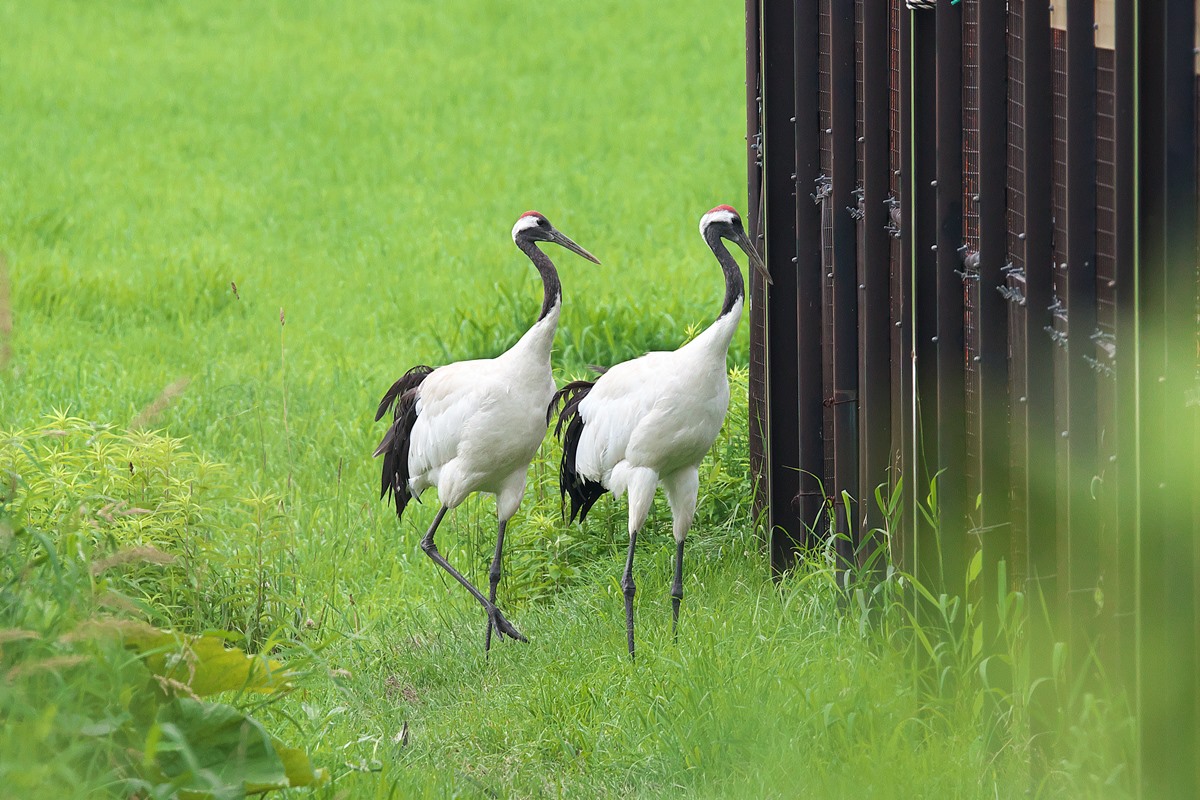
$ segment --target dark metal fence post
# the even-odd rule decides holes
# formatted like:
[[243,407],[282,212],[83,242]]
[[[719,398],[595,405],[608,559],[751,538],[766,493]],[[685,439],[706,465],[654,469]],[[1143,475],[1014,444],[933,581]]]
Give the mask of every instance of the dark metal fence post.
[[[979,401],[982,504],[979,525],[983,558],[981,589],[987,653],[993,657],[1006,650],[999,611],[1007,590],[1007,564],[1011,551],[1010,485],[1008,418],[1008,307],[1000,289],[1006,286],[1007,241],[1007,161],[997,156],[1007,151],[1007,116],[1006,10],[1003,4],[979,0],[967,0],[978,5],[979,59],[978,108],[981,121],[979,136],[979,247],[977,324],[981,333],[979,343],[980,396]],[[1011,666],[990,657],[987,673],[988,685],[1003,694],[1011,687]]]
[[969,546],[967,536],[966,446],[964,292],[961,276],[963,265],[961,250],[963,223],[962,189],[963,175],[962,100],[962,6],[943,2],[936,8],[936,217],[937,225],[936,248],[936,320],[937,485],[939,537],[942,565],[940,586],[952,594],[963,594]]
[[[765,309],[767,301],[766,283],[752,271],[750,277],[750,322],[749,407],[749,447],[752,472],[758,479],[755,485],[754,512],[757,518],[769,510],[770,465],[767,452],[768,426],[767,391],[767,330]],[[760,0],[746,0],[745,9],[747,130],[747,168],[748,186],[746,210],[747,231],[761,252],[764,248],[762,196],[762,98],[760,48]],[[767,513],[768,528],[765,532],[769,543],[769,513]]]
[[1097,377],[1088,359],[1095,349],[1091,338],[1097,329],[1096,244],[1096,62],[1094,42],[1094,0],[1067,0],[1067,90],[1066,219],[1068,384],[1067,439],[1068,463],[1068,510],[1066,576],[1068,640],[1072,646],[1072,665],[1082,670],[1096,641],[1098,611],[1095,598],[1099,583],[1099,517],[1093,482],[1097,474]]
[[1145,797],[1194,797],[1198,795],[1197,764],[1196,543],[1197,429],[1196,280],[1197,249],[1196,98],[1193,49],[1196,7],[1193,0],[1139,3],[1138,116],[1138,170],[1139,243],[1137,283],[1138,309],[1138,382],[1140,462],[1139,689],[1142,789]]
[[[891,239],[890,259],[889,336],[891,395],[890,421],[891,425],[890,457],[888,490],[892,496],[910,483],[903,478],[901,467],[905,462],[907,425],[905,413],[911,394],[906,391],[911,373],[905,343],[911,339],[911,328],[907,297],[911,259],[905,259],[905,250],[902,238],[904,210],[903,188],[907,170],[902,173],[903,135],[908,93],[906,80],[909,70],[907,55],[908,16],[902,0],[889,0],[890,31],[889,62],[889,163],[888,232]],[[904,536],[913,528],[909,522],[910,504],[900,502],[894,513],[890,552],[895,563],[911,573],[911,564],[907,560],[912,548]]]
[[889,211],[886,201],[889,189],[888,161],[889,157],[889,10],[886,4],[866,1],[863,5],[863,173],[862,246],[859,258],[860,313],[859,318],[859,432],[860,438],[858,486],[861,494],[859,511],[860,565],[870,563],[875,572],[884,570],[883,538],[879,534],[886,522],[873,494],[877,485],[886,485],[891,437],[890,386],[889,274],[891,243],[887,230]]
[[808,546],[816,546],[825,511],[824,494],[821,483],[824,466],[824,409],[822,401],[822,295],[821,210],[811,199],[811,193],[820,172],[820,124],[818,42],[819,21],[816,3],[797,3],[795,10],[795,123],[797,274],[797,347],[801,392],[798,411],[800,472],[798,476],[798,494],[791,499],[800,521],[809,530]]
[[1095,598],[1103,598],[1095,607],[1096,654],[1103,663],[1114,666],[1110,673],[1116,685],[1124,685],[1118,611],[1121,603],[1120,527],[1118,523],[1118,441],[1123,427],[1129,427],[1118,414],[1119,396],[1118,316],[1122,301],[1117,288],[1120,268],[1130,269],[1133,262],[1117,258],[1121,224],[1117,216],[1118,172],[1123,157],[1118,148],[1118,86],[1115,20],[1116,8],[1112,1],[1096,4],[1093,40],[1095,59],[1095,223],[1096,327],[1083,357],[1096,376],[1096,451],[1090,496],[1095,500],[1097,553]]
[[[1024,333],[1025,395],[1017,400],[1027,434],[1026,461],[1022,476],[1026,501],[1024,525],[1027,537],[1028,567],[1027,595],[1030,599],[1030,629],[1029,656],[1031,673],[1038,679],[1053,675],[1054,629],[1049,623],[1058,605],[1055,481],[1043,466],[1052,460],[1056,445],[1054,425],[1054,345],[1046,331],[1052,327],[1053,271],[1051,192],[1052,162],[1051,41],[1049,7],[1026,3],[1022,31],[1025,103],[1024,158],[1025,195],[1024,222],[1026,307]],[[1048,735],[1054,728],[1059,712],[1053,682],[1041,681],[1033,693],[1030,704],[1031,732],[1035,739],[1034,774],[1044,771]]]
[[832,194],[830,200],[833,212],[833,395],[825,399],[833,408],[834,436],[834,484],[832,488],[837,534],[841,537],[835,546],[843,566],[853,563],[854,549],[853,510],[846,507],[843,492],[854,502],[860,499],[858,485],[857,379],[858,375],[858,306],[855,220],[849,213],[857,204],[853,193],[856,181],[856,125],[854,0],[832,0],[831,14]]
[[913,143],[913,104],[912,13],[904,7],[904,0],[894,0],[897,5],[897,59],[898,65],[897,124],[893,134],[898,157],[894,173],[899,214],[899,245],[892,292],[893,358],[893,381],[897,389],[894,435],[902,493],[897,535],[900,565],[910,575],[918,574],[916,559],[918,522],[916,499],[920,480],[914,423],[917,412],[915,378],[912,360],[914,349],[913,299],[917,241],[916,229],[914,165],[917,157]]
[[1137,73],[1137,58],[1135,48],[1135,0],[1114,0],[1114,252],[1116,263],[1115,292],[1117,300],[1114,323],[1116,354],[1114,369],[1115,394],[1113,416],[1117,419],[1115,449],[1116,516],[1115,520],[1117,573],[1106,577],[1105,595],[1110,597],[1117,620],[1119,664],[1118,669],[1125,685],[1132,689],[1136,681],[1136,645],[1137,471],[1136,421],[1137,393],[1136,373],[1135,276],[1136,187],[1134,182],[1136,157],[1135,138],[1135,77]]
[[[915,442],[912,460],[904,466],[905,481],[911,481],[910,498],[914,509],[927,503],[930,484],[937,469],[937,364],[936,360],[937,312],[937,269],[935,248],[938,232],[935,159],[936,151],[936,104],[935,99],[936,53],[932,44],[935,40],[935,15],[927,12],[901,12],[909,14],[912,56],[910,77],[911,115],[907,136],[912,176],[905,186],[913,201],[905,205],[905,221],[911,234],[912,276],[911,308],[915,317],[912,350],[915,370],[914,383],[916,429],[911,435]],[[929,587],[939,587],[942,580],[937,532],[921,512],[915,512],[915,544],[913,558],[916,578]]]
[[770,460],[769,496],[772,564],[776,572],[791,566],[797,548],[804,543],[804,527],[791,502],[799,491],[798,364],[793,344],[797,338],[796,202],[794,177],[795,167],[794,18],[791,0],[766,0],[761,7],[763,127],[763,183],[765,234],[765,257],[774,281],[767,299],[767,389],[768,405],[767,450]]
[[1026,385],[1027,375],[1025,333],[1027,326],[1025,240],[1026,183],[1025,176],[1025,137],[1024,0],[1012,0],[1008,5],[1007,33],[1008,45],[1008,82],[1007,101],[1009,117],[1007,132],[1007,257],[1009,261],[1006,284],[998,291],[1006,299],[1008,307],[1009,371],[1009,459],[1010,487],[1008,491],[1011,533],[1011,588],[1026,591],[1029,572],[1028,543],[1026,528],[1028,503],[1026,494],[1028,461],[1027,396]]

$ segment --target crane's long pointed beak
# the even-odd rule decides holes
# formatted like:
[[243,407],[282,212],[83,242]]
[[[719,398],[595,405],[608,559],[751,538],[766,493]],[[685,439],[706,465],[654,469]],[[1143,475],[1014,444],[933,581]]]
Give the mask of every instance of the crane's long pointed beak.
[[551,234],[551,240],[570,250],[580,256],[599,265],[601,262],[593,255],[556,229]]
[[772,285],[773,281],[765,263],[749,239],[744,234],[740,234],[735,240],[739,247],[746,253],[753,268],[757,270],[764,278],[768,285]]

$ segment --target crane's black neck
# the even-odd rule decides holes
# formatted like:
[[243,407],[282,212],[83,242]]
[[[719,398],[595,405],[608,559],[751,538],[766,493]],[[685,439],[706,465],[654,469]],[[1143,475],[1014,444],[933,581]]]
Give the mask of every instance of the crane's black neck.
[[717,231],[710,227],[705,233],[704,237],[706,242],[712,250],[721,266],[725,279],[726,288],[724,302],[719,316],[724,316],[731,312],[736,303],[744,298],[744,283],[740,268]]
[[523,236],[517,236],[516,245],[523,251],[536,267],[543,282],[544,298],[538,321],[546,317],[550,312],[561,300],[561,286],[556,268],[550,258],[537,247],[533,241]]

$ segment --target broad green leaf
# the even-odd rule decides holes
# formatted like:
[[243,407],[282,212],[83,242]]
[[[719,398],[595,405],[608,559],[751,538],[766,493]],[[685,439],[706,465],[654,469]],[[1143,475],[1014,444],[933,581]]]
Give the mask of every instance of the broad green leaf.
[[180,791],[181,797],[236,797],[244,795],[250,785],[261,791],[270,788],[285,788],[289,785],[286,770],[269,736],[260,723],[233,707],[225,704],[198,701],[187,697],[178,697],[160,709],[158,723],[163,730],[155,761],[164,778],[171,781]]
[[145,663],[154,674],[184,685],[199,697],[226,691],[252,690],[268,692],[287,687],[289,674],[280,662],[261,656],[252,656],[237,648],[226,648],[224,638],[214,635],[189,636],[161,630],[137,622],[122,622],[93,630],[119,632],[126,645],[146,655]]
[[[319,785],[328,780],[328,770],[314,768],[307,754],[302,749],[288,746],[273,737],[272,744],[277,754],[284,766],[288,782],[291,787]],[[269,785],[262,786],[255,784],[247,785],[247,793],[253,793],[267,791],[280,787]]]
[[983,555],[981,548],[975,550],[968,567],[967,582],[968,586],[974,583],[978,578],[982,571]]

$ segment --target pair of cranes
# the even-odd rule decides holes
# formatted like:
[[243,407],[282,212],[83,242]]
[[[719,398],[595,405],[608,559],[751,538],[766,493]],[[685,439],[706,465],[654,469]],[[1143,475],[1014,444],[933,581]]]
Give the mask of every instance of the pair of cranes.
[[[699,464],[716,439],[729,403],[726,356],[746,299],[742,274],[724,239],[737,244],[769,283],[771,278],[732,206],[720,205],[703,215],[699,231],[719,262],[725,279],[725,298],[718,318],[702,333],[676,351],[652,353],[608,368],[596,381],[575,381],[556,391],[549,358],[562,306],[561,284],[553,262],[535,243],[551,241],[599,265],[595,257],[552,226],[545,216],[533,210],[522,215],[511,230],[514,243],[533,262],[543,282],[544,297],[539,318],[514,346],[496,358],[458,362],[436,368],[414,366],[389,388],[378,407],[376,421],[392,410],[393,420],[374,455],[383,456],[381,498],[390,496],[401,519],[408,501],[434,486],[441,505],[421,543],[422,550],[475,597],[487,613],[485,652],[490,649],[493,634],[528,641],[496,607],[505,532],[523,497],[528,468],[558,407],[556,433],[563,441],[559,488],[571,501],[571,518],[582,521],[603,493],[628,494],[629,547],[621,585],[625,600],[628,650],[634,656],[633,563],[637,536],[648,515],[658,485],[662,485],[670,507],[677,546],[672,594],[674,632],[682,596],[683,547],[697,506]],[[446,513],[477,491],[497,496],[498,532],[487,597],[441,555],[433,538]]]

